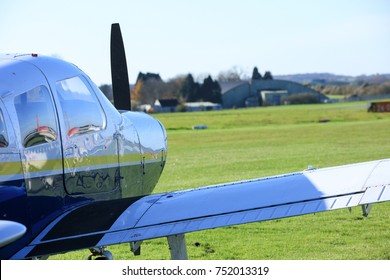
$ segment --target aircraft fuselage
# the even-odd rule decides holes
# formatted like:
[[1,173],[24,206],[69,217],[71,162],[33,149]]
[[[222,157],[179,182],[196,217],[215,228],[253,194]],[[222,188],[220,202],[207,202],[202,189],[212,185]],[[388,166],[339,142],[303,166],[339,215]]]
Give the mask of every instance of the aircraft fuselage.
[[118,112],[87,75],[74,65],[58,59],[37,55],[0,55],[0,219],[16,221],[26,226],[27,232],[21,239],[0,249],[0,259],[7,258],[29,242],[56,217],[69,210],[84,205],[104,201],[104,207],[98,207],[96,211],[115,212],[115,208],[119,201],[123,199],[143,196],[151,193],[156,185],[165,164],[167,148],[166,131],[159,121],[143,113],[129,112]]

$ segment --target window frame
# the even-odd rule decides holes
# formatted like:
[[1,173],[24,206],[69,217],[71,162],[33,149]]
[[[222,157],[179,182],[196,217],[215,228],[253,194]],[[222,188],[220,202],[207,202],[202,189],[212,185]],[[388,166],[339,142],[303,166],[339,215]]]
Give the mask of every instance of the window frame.
[[0,130],[0,149],[3,149],[9,147],[9,137],[6,125],[5,118],[2,108],[0,108],[0,127],[2,127],[2,130]]

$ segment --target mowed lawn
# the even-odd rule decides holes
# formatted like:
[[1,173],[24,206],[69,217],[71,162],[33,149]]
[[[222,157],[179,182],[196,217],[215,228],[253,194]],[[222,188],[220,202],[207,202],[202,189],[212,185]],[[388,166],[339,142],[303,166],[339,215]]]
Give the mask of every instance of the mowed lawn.
[[[166,167],[154,192],[164,192],[178,190],[299,171],[305,169],[310,165],[319,168],[380,159],[390,158],[390,113],[367,113],[366,103],[343,103],[339,104],[304,105],[218,111],[214,112],[162,114],[155,115],[166,127],[168,135],[168,158]],[[222,228],[186,234],[189,258],[194,259],[390,259],[390,202],[375,205],[367,218],[362,217],[360,208],[356,207],[350,212],[346,209],[276,220]],[[129,250],[129,244],[115,245],[108,248],[113,254],[115,259],[170,259],[166,238],[159,239],[144,241],[140,256],[135,257]],[[61,255],[54,256],[50,259],[82,259],[88,255],[88,251],[84,250]],[[209,128],[203,130],[191,130],[193,125],[205,125]]]

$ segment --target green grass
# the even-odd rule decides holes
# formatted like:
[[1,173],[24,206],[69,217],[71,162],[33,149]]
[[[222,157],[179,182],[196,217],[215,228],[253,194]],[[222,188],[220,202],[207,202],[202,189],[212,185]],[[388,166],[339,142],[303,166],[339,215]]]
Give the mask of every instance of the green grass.
[[[343,104],[331,104],[275,107],[221,111],[201,113],[183,113],[154,115],[167,127],[168,137],[168,158],[166,167],[154,192],[163,192],[196,187],[219,183],[267,176],[303,170],[309,165],[316,167],[325,167],[386,158],[390,158],[390,143],[389,138],[390,114],[366,113],[366,103],[345,103]],[[368,218],[362,218],[360,208],[354,208],[351,214],[348,210],[339,210],[297,217],[223,228],[186,234],[189,259],[390,259],[390,203],[375,204]],[[116,259],[170,259],[166,238],[153,239],[143,242],[141,256],[135,257],[130,253],[128,244],[110,246],[109,249]],[[61,255],[54,256],[50,259],[84,259],[89,251],[84,250]],[[192,125],[204,124],[209,127],[205,130],[191,130]]]

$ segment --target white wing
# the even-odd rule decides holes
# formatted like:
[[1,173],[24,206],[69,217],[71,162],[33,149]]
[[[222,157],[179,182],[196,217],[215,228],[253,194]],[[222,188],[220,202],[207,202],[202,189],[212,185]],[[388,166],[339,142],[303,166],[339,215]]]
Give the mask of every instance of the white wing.
[[[362,205],[364,214],[368,213],[371,204],[390,200],[390,159],[382,160],[322,169],[308,170],[301,172],[194,189],[162,194],[156,194],[124,201],[118,201],[111,212],[103,202],[93,203],[76,209],[59,217],[28,246],[13,257],[22,258],[49,254],[58,252],[137,241],[232,225],[282,218]],[[103,211],[99,211],[99,221],[105,221],[105,225],[98,228],[93,224],[94,230],[88,229],[88,220],[84,220],[95,207],[105,207],[107,216],[106,218]],[[79,225],[73,230],[69,225]]]

